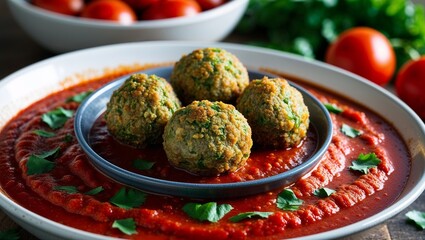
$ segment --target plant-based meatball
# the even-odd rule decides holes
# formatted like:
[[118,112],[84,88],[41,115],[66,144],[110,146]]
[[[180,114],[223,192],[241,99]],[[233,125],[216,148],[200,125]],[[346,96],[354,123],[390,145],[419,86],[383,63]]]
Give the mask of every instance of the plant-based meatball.
[[176,111],[165,128],[163,137],[164,141],[163,145],[169,161],[171,165],[197,175],[206,176],[210,176],[228,172],[234,172],[245,164],[250,154],[250,150],[253,143],[251,137],[251,129],[245,117],[232,105],[221,102],[211,102],[207,100],[195,101],[189,105]]
[[164,79],[155,75],[138,74],[134,74],[127,79],[120,88],[114,91],[107,105],[106,112],[104,116],[108,130],[116,139],[122,142],[138,148],[142,148],[148,145],[161,143],[164,128],[174,112],[181,107],[180,102],[169,83]]
[[175,65],[171,77],[171,84],[179,97],[186,105],[195,100],[199,100],[222,101],[228,103],[235,101],[249,83],[249,77],[246,69],[238,59],[232,54],[222,49],[216,48],[206,48],[196,50],[187,55],[183,56]]
[[297,145],[305,138],[309,124],[309,112],[307,107],[304,103],[301,93],[295,88],[291,86],[285,79],[277,78],[271,79],[264,77],[263,79],[253,80],[245,90],[237,101],[237,108],[248,120],[253,132],[253,139],[255,143],[263,146],[279,148],[283,147],[286,148],[292,147]]

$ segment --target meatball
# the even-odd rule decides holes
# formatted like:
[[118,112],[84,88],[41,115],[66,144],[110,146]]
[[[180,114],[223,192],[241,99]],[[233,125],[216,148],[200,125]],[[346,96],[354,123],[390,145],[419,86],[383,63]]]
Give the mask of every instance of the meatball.
[[196,50],[187,55],[183,56],[175,65],[170,80],[172,85],[180,99],[186,104],[188,104],[195,100],[199,100],[222,101],[228,103],[234,102],[244,89],[249,83],[249,79],[247,70],[237,58],[236,56],[222,49],[216,48],[206,48]]
[[114,91],[108,103],[104,118],[106,121],[108,131],[118,140],[129,145],[139,148],[145,147],[151,144],[158,144],[162,142],[162,136],[164,128],[174,112],[181,107],[181,103],[174,92],[170,84],[164,79],[155,75],[138,74],[134,74],[125,81],[120,88]]
[[309,124],[309,112],[307,107],[304,103],[301,93],[295,88],[291,86],[285,79],[279,78],[270,79],[265,77],[262,79],[253,80],[238,99],[236,108],[246,117],[252,129],[254,142],[259,145],[268,147],[281,148],[289,148],[297,145],[305,138]]
[[163,143],[166,154],[171,165],[175,167],[197,175],[206,176],[218,175],[222,173],[233,172],[237,170],[245,164],[249,156],[253,142],[251,138],[251,129],[245,117],[232,105],[221,102],[211,102],[207,100],[195,101],[189,105],[176,111],[165,128],[163,137],[164,141]]

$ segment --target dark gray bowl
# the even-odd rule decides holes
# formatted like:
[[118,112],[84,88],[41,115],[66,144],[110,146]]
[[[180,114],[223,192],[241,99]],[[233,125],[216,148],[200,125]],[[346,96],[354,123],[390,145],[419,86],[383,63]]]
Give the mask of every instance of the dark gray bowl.
[[[310,123],[317,132],[317,146],[311,157],[299,165],[288,171],[272,176],[260,179],[242,182],[215,184],[194,183],[178,182],[154,178],[135,173],[121,168],[113,164],[93,150],[89,144],[88,137],[91,129],[95,121],[106,109],[106,105],[112,94],[128,77],[128,75],[110,83],[101,88],[92,94],[81,104],[76,113],[74,126],[77,139],[93,165],[107,176],[123,184],[148,192],[164,195],[168,195],[201,199],[211,199],[241,197],[261,193],[291,184],[314,168],[326,151],[331,141],[332,135],[332,122],[328,111],[317,99],[301,87],[291,83],[290,84],[298,89],[302,94],[310,113]],[[148,74],[154,74],[169,80],[172,71],[172,67],[163,67],[159,68],[151,69],[142,72]],[[253,71],[249,71],[250,79],[259,79],[266,75],[270,77],[274,75],[261,73]]]

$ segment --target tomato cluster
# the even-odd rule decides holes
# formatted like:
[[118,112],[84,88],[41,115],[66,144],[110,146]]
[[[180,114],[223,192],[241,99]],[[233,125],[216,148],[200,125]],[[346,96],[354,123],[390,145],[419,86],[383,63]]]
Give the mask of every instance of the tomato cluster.
[[87,18],[114,21],[124,24],[130,24],[138,20],[150,20],[170,18],[176,17],[191,16],[216,7],[221,5],[228,0],[32,0],[33,4],[41,8],[63,14]]

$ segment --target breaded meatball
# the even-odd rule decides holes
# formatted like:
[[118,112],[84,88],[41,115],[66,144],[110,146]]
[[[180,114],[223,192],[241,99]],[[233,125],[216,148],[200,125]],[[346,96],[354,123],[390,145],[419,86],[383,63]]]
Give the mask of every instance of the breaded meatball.
[[309,124],[309,112],[301,94],[297,89],[291,86],[285,79],[279,78],[270,79],[265,76],[263,79],[253,80],[238,99],[236,108],[246,117],[253,131],[253,139],[255,143],[264,146],[278,148],[289,148],[297,145],[306,137]]
[[164,79],[155,75],[138,74],[134,74],[125,81],[120,88],[114,91],[108,103],[104,117],[107,125],[108,131],[119,141],[138,148],[142,148],[148,145],[161,143],[164,128],[174,112],[181,107],[181,103],[174,92],[170,84]]
[[237,58],[236,56],[220,48],[205,48],[196,50],[187,55],[183,56],[175,65],[170,79],[172,86],[183,103],[188,104],[195,100],[199,100],[222,101],[228,103],[235,101],[249,83],[249,79],[247,70]]
[[177,168],[185,170],[196,175],[207,176],[216,175],[228,172],[234,172],[245,164],[250,154],[250,150],[253,143],[251,137],[251,129],[245,117],[232,105],[221,102],[211,102],[207,100],[195,101],[189,105],[176,111],[165,128],[163,137],[164,141],[163,145],[170,164]]

